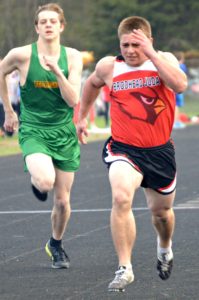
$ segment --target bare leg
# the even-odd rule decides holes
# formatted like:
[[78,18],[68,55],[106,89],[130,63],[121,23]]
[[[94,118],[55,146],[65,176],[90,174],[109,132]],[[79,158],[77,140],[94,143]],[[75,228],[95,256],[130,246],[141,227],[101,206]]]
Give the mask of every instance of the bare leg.
[[172,193],[168,195],[162,195],[150,189],[146,189],[145,191],[149,208],[151,209],[152,215],[152,222],[157,233],[159,237],[160,247],[165,248],[167,248],[171,246],[171,240],[173,235],[175,224],[175,217],[174,212],[172,207],[175,196],[175,191]]
[[170,277],[173,265],[173,253],[171,248],[172,244],[172,238],[174,231],[175,221],[175,217],[174,212],[172,207],[175,195],[175,192],[168,195],[162,195],[152,190],[148,189],[147,188],[146,192],[148,204],[152,212],[152,221],[158,237],[157,242],[157,269],[159,277],[163,280],[167,280]]
[[142,175],[138,172],[129,164],[123,161],[117,161],[112,164],[110,168],[109,177],[111,185],[112,191],[112,202],[113,200],[111,215],[111,227],[112,237],[115,248],[118,258],[119,263],[119,267],[115,274],[115,278],[110,283],[108,287],[108,291],[124,291],[126,286],[134,281],[134,276],[131,263],[131,259],[133,247],[135,242],[136,234],[136,226],[134,216],[132,212],[132,204],[135,191],[140,185],[142,180]]
[[136,229],[134,217],[132,211],[132,203],[135,190],[140,186],[142,179],[142,175],[132,168],[128,163],[119,161],[112,164],[110,168],[109,176],[112,189],[113,202],[111,216],[111,227],[112,237],[119,261],[119,265],[124,266],[131,264],[131,256],[136,236]]
[[26,158],[26,162],[28,170],[31,176],[31,181],[34,186],[36,186],[36,188],[42,192],[47,192],[53,189],[54,184],[55,180],[55,172],[51,157],[41,153],[37,153],[29,155]]
[[71,189],[74,179],[74,173],[70,173],[61,171],[56,169],[56,177],[55,188],[54,201],[54,205],[51,216],[52,228],[52,234],[53,238],[57,240],[61,240],[65,231],[67,225],[70,217],[71,212],[70,203],[70,193]]
[[47,253],[52,259],[52,268],[69,268],[70,264],[69,258],[64,249],[62,245],[62,239],[68,223],[70,216],[71,211],[70,206],[70,193],[74,178],[74,173],[66,172],[56,169],[55,168],[56,174],[56,179],[54,189],[55,189],[54,198],[54,204],[51,215],[52,231],[52,235],[51,239],[47,243],[45,249]]

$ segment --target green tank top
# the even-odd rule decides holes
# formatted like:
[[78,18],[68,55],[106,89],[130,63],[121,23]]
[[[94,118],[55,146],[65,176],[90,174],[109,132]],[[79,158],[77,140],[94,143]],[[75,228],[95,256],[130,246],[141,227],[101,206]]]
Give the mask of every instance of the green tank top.
[[[40,64],[38,56],[37,45],[36,43],[32,43],[32,51],[29,68],[25,84],[20,87],[21,97],[21,109],[20,118],[21,124],[33,126],[44,127],[50,127],[48,126],[56,127],[60,125],[70,123],[73,117],[73,108],[69,107],[62,97],[60,91],[57,80],[55,75],[52,71],[48,71],[43,68]],[[59,59],[58,64],[61,69],[66,77],[68,79],[68,65],[66,51],[64,46],[60,46],[60,55]]]

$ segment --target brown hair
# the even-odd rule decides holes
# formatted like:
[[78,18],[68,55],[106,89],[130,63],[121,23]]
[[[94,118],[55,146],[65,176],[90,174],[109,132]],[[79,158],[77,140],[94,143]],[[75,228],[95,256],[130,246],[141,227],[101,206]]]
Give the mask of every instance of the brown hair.
[[58,13],[60,22],[62,24],[66,24],[66,20],[65,19],[63,10],[58,4],[54,3],[49,3],[45,4],[41,6],[39,6],[35,14],[35,20],[34,22],[36,26],[38,23],[38,16],[40,12],[45,11],[53,11]]
[[151,38],[152,33],[151,30],[151,26],[149,22],[144,18],[137,16],[133,16],[125,18],[121,21],[118,27],[118,34],[119,40],[123,34],[127,34],[132,32],[135,29],[140,29],[145,33],[148,38]]

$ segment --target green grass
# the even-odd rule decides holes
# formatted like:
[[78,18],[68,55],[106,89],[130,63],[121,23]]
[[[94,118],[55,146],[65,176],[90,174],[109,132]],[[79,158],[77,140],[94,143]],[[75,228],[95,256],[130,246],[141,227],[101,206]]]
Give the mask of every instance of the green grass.
[[197,116],[199,115],[199,95],[191,96],[187,94],[185,94],[184,102],[185,104],[184,106],[180,108],[180,112],[186,113],[188,117]]
[[[11,137],[3,137],[5,138],[0,137],[0,156],[5,156],[17,154],[21,152],[20,148],[18,144],[18,138],[16,134],[15,136]],[[189,117],[199,115],[199,97],[198,95],[194,96],[191,96],[187,94],[185,94],[185,103],[184,107],[180,108],[180,112],[186,113]],[[105,134],[96,134],[90,133],[88,138],[87,141],[90,142],[100,140],[104,140],[109,135]],[[103,116],[101,116],[96,118],[96,125],[101,128],[105,127],[105,122]]]
[[15,154],[21,153],[20,146],[19,148],[18,142],[18,138],[16,134],[15,136],[11,137],[0,137],[0,156],[14,155]]

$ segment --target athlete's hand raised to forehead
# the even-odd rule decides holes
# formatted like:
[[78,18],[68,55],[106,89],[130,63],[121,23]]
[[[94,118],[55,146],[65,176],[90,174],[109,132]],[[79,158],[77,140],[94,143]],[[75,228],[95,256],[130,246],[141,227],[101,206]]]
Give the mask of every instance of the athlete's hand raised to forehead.
[[133,43],[137,44],[139,46],[140,50],[142,50],[145,55],[150,58],[156,53],[155,49],[154,49],[152,41],[153,41],[152,38],[148,38],[145,34],[141,29],[134,29],[132,33],[131,34],[133,41]]

